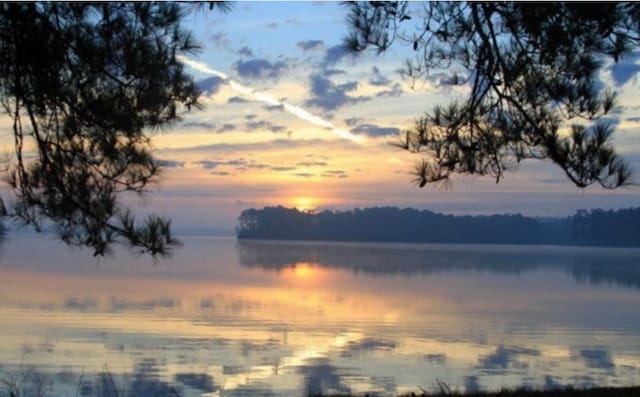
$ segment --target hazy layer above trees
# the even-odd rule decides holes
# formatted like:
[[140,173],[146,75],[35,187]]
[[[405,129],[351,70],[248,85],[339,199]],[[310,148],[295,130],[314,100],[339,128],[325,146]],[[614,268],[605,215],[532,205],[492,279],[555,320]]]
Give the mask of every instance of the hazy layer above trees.
[[404,209],[393,207],[378,207],[346,211],[311,213],[279,206],[245,210],[241,214],[237,231],[238,239],[311,240],[397,242],[464,243],[577,245],[600,246],[640,246],[640,207],[613,211],[607,211],[599,209],[589,211],[579,210],[575,215],[563,218],[543,219],[527,217],[517,214],[482,216],[457,216],[440,214],[428,210]]

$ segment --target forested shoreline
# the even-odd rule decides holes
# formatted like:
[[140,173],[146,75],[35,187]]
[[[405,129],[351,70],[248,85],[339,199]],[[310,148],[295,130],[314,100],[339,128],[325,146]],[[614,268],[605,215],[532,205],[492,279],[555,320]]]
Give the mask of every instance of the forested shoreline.
[[241,213],[236,231],[238,239],[251,239],[398,242],[501,244],[535,244],[632,247],[640,246],[640,207],[615,210],[579,210],[572,216],[553,218],[541,218],[527,217],[520,214],[482,215],[477,216],[461,215],[450,215],[412,208],[378,207],[340,211],[307,212],[278,206],[259,209],[247,209]]

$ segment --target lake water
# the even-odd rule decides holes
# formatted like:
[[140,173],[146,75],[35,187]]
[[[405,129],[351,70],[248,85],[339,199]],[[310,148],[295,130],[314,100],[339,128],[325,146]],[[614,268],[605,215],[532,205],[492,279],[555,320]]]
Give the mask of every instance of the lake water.
[[640,384],[640,249],[562,247],[237,241],[232,238],[185,237],[173,260],[156,264],[147,258],[136,259],[122,252],[114,258],[97,262],[87,251],[73,251],[47,238],[15,234],[0,249],[0,378],[37,394],[36,387],[49,388],[48,396],[108,394],[115,386],[119,395],[156,396],[178,394],[182,396],[217,395],[302,395],[315,392],[376,392],[387,395],[431,389],[440,381],[459,391],[521,386],[544,388],[561,386],[634,385]]

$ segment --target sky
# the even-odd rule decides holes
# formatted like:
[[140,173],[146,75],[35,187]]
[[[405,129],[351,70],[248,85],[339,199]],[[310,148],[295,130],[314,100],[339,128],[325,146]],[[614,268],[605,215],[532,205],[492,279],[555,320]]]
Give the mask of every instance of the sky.
[[[238,2],[229,13],[202,11],[187,15],[185,23],[202,47],[200,53],[182,60],[203,89],[204,110],[193,110],[182,115],[182,120],[152,138],[154,152],[167,169],[160,183],[148,197],[129,201],[138,213],[154,212],[172,217],[177,229],[213,229],[232,231],[242,210],[274,205],[316,210],[379,206],[413,207],[455,214],[521,213],[534,216],[567,216],[582,208],[621,208],[639,205],[640,191],[636,187],[607,191],[597,187],[580,190],[569,182],[558,167],[539,161],[523,162],[516,173],[510,173],[498,184],[491,178],[461,177],[454,179],[450,189],[417,188],[412,182],[411,170],[420,157],[392,146],[402,130],[410,128],[414,120],[437,103],[445,103],[464,94],[464,87],[455,91],[437,84],[437,77],[414,84],[401,78],[398,72],[409,50],[397,45],[382,55],[367,51],[356,58],[341,51],[340,44],[347,31],[345,8],[336,2]],[[635,54],[624,59],[615,68],[605,67],[601,78],[620,92],[620,105],[614,110],[618,125],[615,142],[617,148],[640,173],[640,98],[636,73],[640,68]]]

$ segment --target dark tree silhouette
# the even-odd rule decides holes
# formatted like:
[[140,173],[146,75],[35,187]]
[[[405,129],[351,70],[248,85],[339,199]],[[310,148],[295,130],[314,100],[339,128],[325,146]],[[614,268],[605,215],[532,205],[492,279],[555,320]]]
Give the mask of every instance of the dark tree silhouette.
[[[616,154],[611,143],[613,127],[600,119],[614,107],[615,94],[599,82],[597,74],[609,59],[615,62],[640,44],[640,3],[606,3],[430,2],[422,3],[370,1],[347,3],[350,32],[345,43],[353,52],[372,48],[382,53],[395,42],[411,46],[416,58],[407,60],[403,73],[412,78],[426,78],[432,73],[445,73],[443,83],[451,85],[468,84],[469,93],[465,100],[454,102],[447,106],[436,106],[432,111],[416,119],[415,126],[407,132],[399,146],[411,152],[427,154],[416,166],[416,181],[420,188],[431,182],[447,182],[452,174],[489,175],[500,181],[506,171],[512,170],[524,159],[547,159],[558,165],[576,186],[583,188],[596,183],[610,190],[630,183],[631,170],[628,164]],[[560,129],[568,124],[569,134],[562,134]]]
[[580,210],[573,216],[561,218],[532,218],[517,214],[508,214],[484,216],[456,216],[409,208],[378,207],[340,211],[304,212],[279,206],[245,210],[241,213],[236,231],[238,239],[347,241],[434,243],[517,244],[584,245],[589,246],[622,246],[635,247],[640,246],[640,208],[633,208],[607,211],[596,209],[590,211]]
[[52,226],[63,241],[72,245],[89,247],[99,256],[109,253],[114,243],[127,245],[136,252],[165,257],[178,242],[170,232],[170,220],[153,215],[138,223],[122,202],[123,193],[145,194],[162,170],[149,151],[150,134],[178,121],[180,110],[199,106],[197,90],[191,77],[186,74],[176,56],[198,50],[190,33],[180,25],[187,10],[184,5],[173,3],[3,3],[0,8],[0,99],[5,112],[12,118],[15,141],[15,155],[4,161],[6,179],[14,194],[13,203],[6,207],[6,213],[21,224],[33,226],[38,231]]

